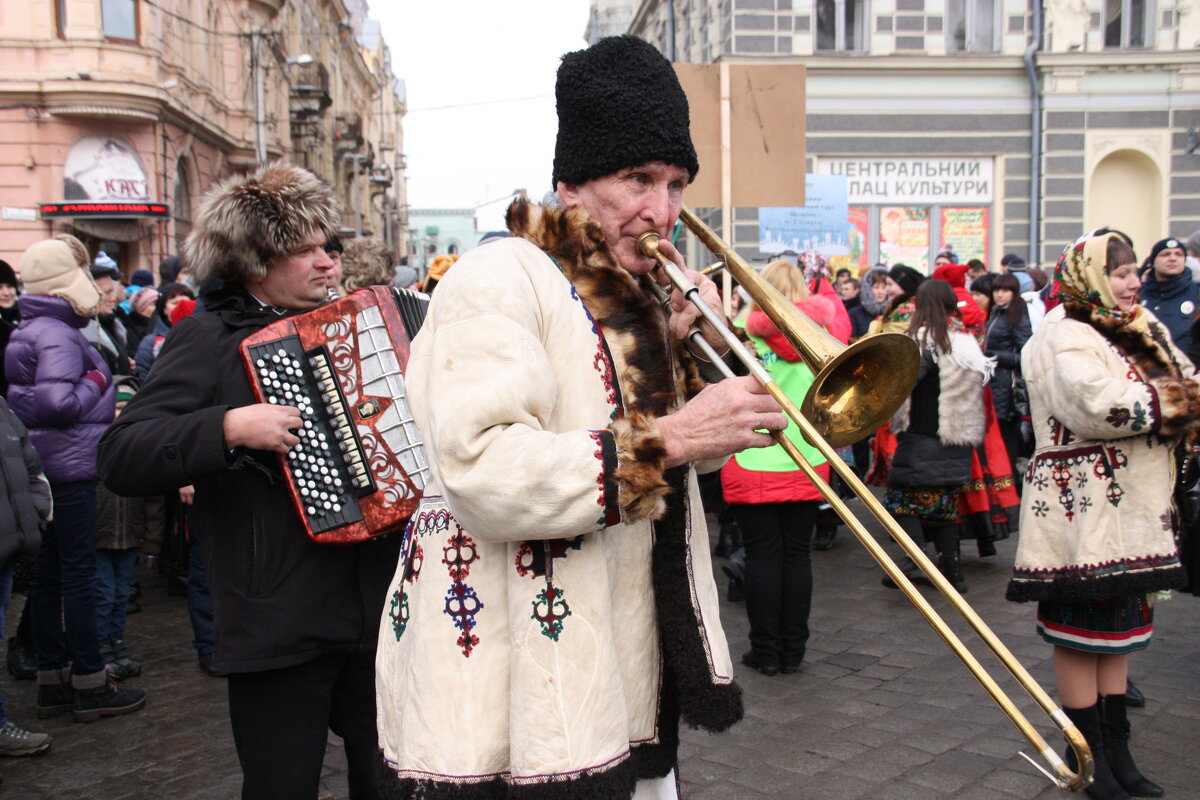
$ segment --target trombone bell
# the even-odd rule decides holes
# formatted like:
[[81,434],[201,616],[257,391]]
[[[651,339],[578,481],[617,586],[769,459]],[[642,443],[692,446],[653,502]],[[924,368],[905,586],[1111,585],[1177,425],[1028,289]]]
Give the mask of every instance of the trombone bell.
[[[865,337],[849,347],[845,346],[801,311],[763,278],[689,209],[684,207],[679,217],[710,251],[724,262],[725,267],[768,316],[813,372],[815,379],[801,406],[803,412],[824,439],[835,448],[847,446],[871,434],[893,415],[915,386],[920,363],[919,347],[912,338],[900,333],[883,333]],[[651,232],[638,237],[638,249],[642,254],[660,261],[664,258],[657,248],[658,236]]]

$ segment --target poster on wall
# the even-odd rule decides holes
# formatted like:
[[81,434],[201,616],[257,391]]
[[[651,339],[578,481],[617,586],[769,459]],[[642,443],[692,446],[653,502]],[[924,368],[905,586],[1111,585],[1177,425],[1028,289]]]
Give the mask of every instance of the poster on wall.
[[110,137],[82,137],[72,147],[63,166],[63,198],[67,200],[113,201],[120,202],[146,201],[150,199],[148,178],[136,150],[126,141]]
[[869,266],[869,208],[862,206],[856,206],[848,208],[849,223],[848,227],[849,247],[849,266],[859,276],[863,275]]
[[978,259],[985,262],[989,243],[988,208],[968,208],[948,207],[941,210],[941,246],[952,250],[957,254],[959,263],[965,263],[972,259]]
[[816,250],[826,257],[832,270],[851,265],[850,244],[847,226],[848,210],[845,178],[840,176],[810,175],[806,176],[805,207],[763,207],[759,209],[759,250],[764,253],[778,255],[789,251],[797,254],[809,250]]
[[901,206],[886,206],[880,208],[880,262],[890,265],[902,263],[928,274],[930,234],[929,209],[925,207]]

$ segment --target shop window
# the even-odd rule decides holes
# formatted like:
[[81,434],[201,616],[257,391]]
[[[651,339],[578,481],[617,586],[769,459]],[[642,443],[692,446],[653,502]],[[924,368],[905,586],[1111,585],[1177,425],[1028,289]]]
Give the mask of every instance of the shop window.
[[864,35],[864,25],[867,18],[866,0],[816,0],[816,50],[828,52],[865,52]]
[[1152,0],[1105,0],[1104,37],[1105,48],[1143,48],[1150,46],[1153,28],[1152,21],[1153,5]]
[[890,265],[901,263],[914,268],[923,273],[929,273],[930,227],[929,207],[902,206],[880,207],[879,222],[879,260]]
[[105,38],[132,41],[137,41],[138,37],[137,10],[137,0],[102,0],[101,11]]
[[947,51],[952,52],[997,52],[997,21],[998,5],[995,0],[947,0],[946,13]]

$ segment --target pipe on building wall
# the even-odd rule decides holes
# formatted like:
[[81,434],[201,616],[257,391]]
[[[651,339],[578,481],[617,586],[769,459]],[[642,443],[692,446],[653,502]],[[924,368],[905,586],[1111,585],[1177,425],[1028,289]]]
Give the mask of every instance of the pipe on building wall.
[[668,39],[669,53],[668,60],[672,62],[676,62],[676,28],[675,5],[674,0],[667,0],[668,14]]
[[262,44],[263,34],[260,27],[255,27],[251,34],[251,62],[253,77],[253,85],[255,112],[256,148],[256,162],[260,164],[265,163],[267,158],[265,123],[266,119],[265,98],[265,78],[262,60]]
[[1028,264],[1032,267],[1040,263],[1040,208],[1041,198],[1040,187],[1042,154],[1041,139],[1042,91],[1036,68],[1036,54],[1040,51],[1042,39],[1042,0],[1035,0],[1032,4],[1032,30],[1030,43],[1026,49],[1024,57],[1031,93],[1031,139],[1029,251]]

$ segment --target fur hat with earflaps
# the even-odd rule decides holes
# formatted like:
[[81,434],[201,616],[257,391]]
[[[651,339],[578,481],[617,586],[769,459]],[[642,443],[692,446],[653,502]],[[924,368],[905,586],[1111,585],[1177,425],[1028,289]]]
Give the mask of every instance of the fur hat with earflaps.
[[265,277],[271,262],[277,257],[289,255],[316,233],[326,240],[339,226],[339,213],[331,187],[308,170],[283,162],[274,162],[260,167],[250,174],[229,178],[217,185],[205,196],[196,218],[196,225],[184,244],[184,259],[200,284],[215,278],[234,283]]
[[690,135],[688,100],[669,61],[647,42],[630,35],[602,38],[589,48],[565,54],[558,70],[555,93],[559,124],[553,166],[553,186],[560,182],[576,185],[645,163],[660,161],[686,169],[693,181],[700,167]]
[[61,298],[69,302],[76,314],[82,317],[96,316],[101,300],[101,293],[86,266],[86,250],[84,250],[85,264],[80,264],[77,250],[61,237],[35,243],[25,251],[19,263],[26,294],[45,295]]

